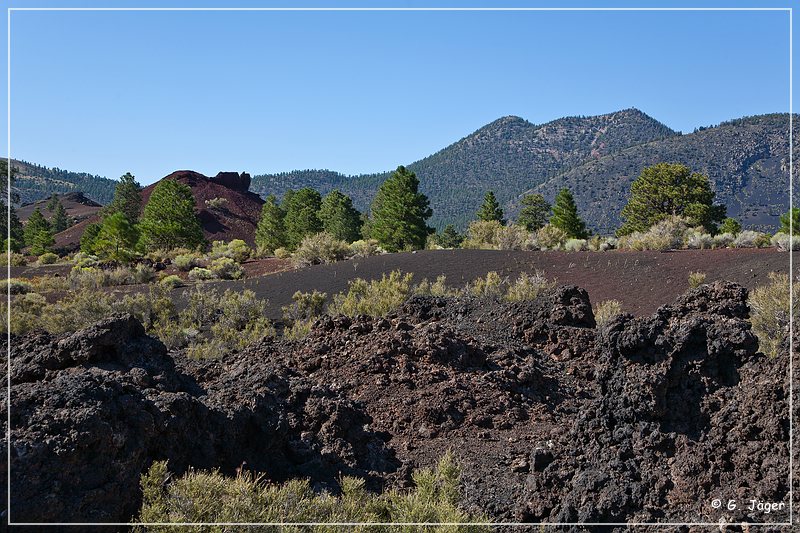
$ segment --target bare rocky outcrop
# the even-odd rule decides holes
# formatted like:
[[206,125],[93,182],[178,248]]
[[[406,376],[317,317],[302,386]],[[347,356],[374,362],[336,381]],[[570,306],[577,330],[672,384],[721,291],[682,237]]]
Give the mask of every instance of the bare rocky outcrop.
[[[620,316],[597,329],[585,290],[562,286],[531,302],[510,303],[464,298],[415,297],[387,317],[321,317],[301,342],[267,340],[216,361],[191,361],[179,353],[169,353],[131,317],[118,315],[75,334],[56,338],[41,334],[12,339],[12,508],[15,520],[129,520],[138,508],[137,479],[153,460],[169,458],[171,470],[218,467],[229,474],[243,464],[277,482],[292,477],[310,477],[316,489],[336,491],[340,474],[366,477],[370,489],[410,485],[412,468],[431,465],[448,449],[453,451],[463,467],[464,506],[502,521],[781,521],[779,510],[765,517],[744,509],[750,498],[784,502],[788,492],[788,404],[787,361],[760,355],[748,321],[747,292],[735,284],[719,282],[695,289],[649,317]],[[712,498],[738,499],[743,505],[734,512],[710,508]]]

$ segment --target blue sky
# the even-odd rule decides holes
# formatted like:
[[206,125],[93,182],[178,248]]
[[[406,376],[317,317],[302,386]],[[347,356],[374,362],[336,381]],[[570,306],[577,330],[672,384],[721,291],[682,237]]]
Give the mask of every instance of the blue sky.
[[[11,155],[16,158],[115,178],[128,171],[147,184],[177,169],[193,169],[210,175],[226,169],[258,173],[307,168],[327,168],[348,173],[383,171],[425,157],[503,115],[517,115],[538,124],[567,115],[594,115],[635,106],[674,129],[685,131],[745,115],[788,111],[789,16],[784,12],[100,12],[14,11],[11,15]],[[136,3],[131,5],[214,6],[224,2]],[[342,5],[416,6],[433,4],[417,2],[368,3],[350,2]],[[125,6],[125,2],[49,3],[61,6]],[[610,3],[604,5],[680,6],[676,3]],[[48,2],[12,2],[11,7],[48,6]],[[501,5],[582,5],[561,3],[510,2]],[[468,6],[482,3],[465,1],[435,4]],[[749,5],[741,2],[710,3],[706,6]],[[7,136],[3,127],[1,145],[6,153]],[[235,5],[280,5],[242,2]],[[757,5],[788,6],[789,2]]]

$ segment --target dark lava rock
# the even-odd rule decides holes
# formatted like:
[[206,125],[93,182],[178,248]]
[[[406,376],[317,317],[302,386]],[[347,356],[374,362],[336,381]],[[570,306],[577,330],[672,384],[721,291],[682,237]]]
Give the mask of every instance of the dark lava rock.
[[[168,459],[171,472],[216,467],[231,475],[242,462],[272,481],[308,476],[316,489],[336,492],[341,474],[363,477],[372,491],[388,486],[409,487],[412,469],[432,466],[450,449],[461,464],[465,509],[505,521],[612,522],[763,521],[741,505],[735,512],[709,508],[712,498],[785,502],[788,494],[788,357],[770,359],[759,353],[749,322],[746,291],[738,285],[720,282],[695,289],[648,317],[619,316],[597,329],[588,296],[581,288],[559,287],[530,302],[511,303],[470,298],[415,297],[387,317],[321,317],[302,341],[268,340],[215,361],[189,361],[179,352],[169,353],[130,316],[117,316],[70,336],[32,334],[12,339],[12,506],[15,520],[127,521],[138,512],[138,478],[154,460]],[[767,519],[786,520],[778,511]]]

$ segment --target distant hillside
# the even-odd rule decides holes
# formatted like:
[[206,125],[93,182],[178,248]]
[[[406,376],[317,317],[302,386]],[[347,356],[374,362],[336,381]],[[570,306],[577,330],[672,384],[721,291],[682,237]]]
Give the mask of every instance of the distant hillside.
[[[610,232],[620,224],[619,212],[626,202],[631,183],[646,166],[661,162],[681,163],[710,177],[716,192],[717,201],[727,206],[729,215],[740,219],[745,226],[757,229],[774,229],[778,224],[778,216],[788,210],[789,114],[773,114],[738,119],[682,136],[675,136],[630,148],[593,160],[555,176],[532,190],[552,199],[559,189],[566,186],[572,190],[582,213],[599,232]],[[795,120],[794,135],[796,139],[800,133],[799,121]],[[796,147],[794,157],[796,161],[800,152]]]
[[[100,204],[88,198],[82,192],[72,192],[74,193],[58,194],[56,195],[59,200],[65,209],[67,216],[75,222],[79,222],[92,217],[103,207]],[[17,214],[20,220],[25,223],[37,207],[47,220],[51,220],[54,214],[46,208],[50,198],[46,198],[23,206],[17,209]]]
[[18,170],[13,189],[19,193],[21,203],[25,204],[48,198],[54,193],[82,192],[90,199],[104,205],[112,200],[117,181],[86,173],[80,173],[54,168],[50,168],[24,161],[12,159],[12,166]]
[[[535,125],[521,118],[512,116],[500,118],[455,143],[432,155],[407,166],[418,174],[422,191],[429,196],[434,213],[431,223],[438,227],[451,222],[463,227],[473,216],[480,204],[486,191],[492,189],[501,203],[510,205],[519,193],[542,183],[559,172],[625,148],[678,134],[640,111],[629,109],[618,112],[592,117],[571,117],[559,119],[542,125]],[[312,186],[325,193],[336,187],[353,197],[355,206],[366,211],[375,192],[388,173],[347,177],[333,171],[306,171],[254,176],[252,189],[260,194],[274,193],[280,196],[286,189]]]

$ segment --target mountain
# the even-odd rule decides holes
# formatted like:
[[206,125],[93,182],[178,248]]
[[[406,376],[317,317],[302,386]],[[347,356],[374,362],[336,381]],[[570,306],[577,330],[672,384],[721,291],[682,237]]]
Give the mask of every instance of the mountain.
[[48,198],[54,193],[82,192],[87,198],[104,205],[111,202],[117,182],[103,177],[84,173],[73,172],[56,168],[50,168],[20,160],[12,159],[11,163],[12,167],[17,169],[17,174],[12,188],[20,194],[20,201],[22,205]]
[[[682,163],[694,170],[708,176],[716,193],[716,201],[727,206],[728,214],[740,220],[746,228],[773,230],[778,226],[778,216],[788,210],[789,166],[789,114],[771,114],[744,118],[723,123],[717,126],[632,147],[590,161],[552,177],[531,190],[552,199],[561,187],[568,187],[573,192],[580,211],[596,230],[602,233],[610,233],[621,224],[619,213],[626,202],[631,183],[645,167],[659,162]],[[799,121],[795,118],[793,135],[796,139],[800,132]],[[797,162],[800,151],[795,146],[794,158]]]
[[[680,135],[637,109],[627,109],[618,112],[592,117],[566,117],[541,125],[535,125],[519,117],[511,116],[500,118],[429,157],[407,165],[419,177],[421,191],[429,196],[434,213],[430,223],[437,228],[451,222],[463,227],[471,220],[488,190],[493,190],[500,203],[510,207],[521,192],[539,185],[560,172],[629,147]],[[262,195],[272,193],[281,196],[287,188],[313,187],[325,194],[336,187],[352,197],[357,208],[366,210],[379,185],[388,177],[389,173],[349,176],[326,170],[307,170],[278,174],[253,176],[252,190]]]
[[[55,195],[64,207],[66,212],[67,216],[77,223],[83,220],[93,217],[103,206],[88,198],[81,192],[72,192],[64,194],[57,194]],[[26,204],[16,210],[17,215],[24,224],[37,207],[40,211],[46,220],[51,220],[54,213],[47,209],[49,198]]]

